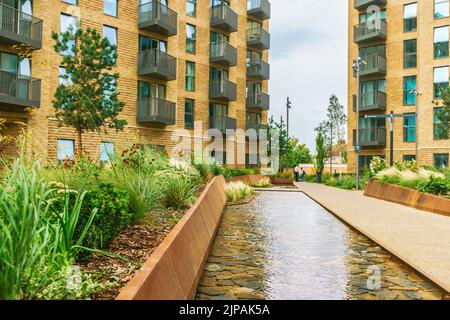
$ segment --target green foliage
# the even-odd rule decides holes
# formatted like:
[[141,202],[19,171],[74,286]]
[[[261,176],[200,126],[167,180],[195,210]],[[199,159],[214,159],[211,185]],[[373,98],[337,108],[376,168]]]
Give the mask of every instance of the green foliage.
[[231,178],[249,174],[256,174],[260,173],[256,170],[252,169],[236,169],[225,167],[223,172],[226,179],[230,179]]
[[313,158],[309,149],[303,144],[299,144],[297,139],[290,139],[290,151],[287,156],[288,158],[289,163],[289,167],[292,168],[298,165],[299,164],[308,164],[313,162]]
[[437,139],[448,139],[450,130],[450,87],[445,87],[441,86],[440,90],[441,94],[441,99],[437,101],[434,101],[435,105],[440,108],[437,113],[438,122],[437,125]]
[[195,202],[194,192],[195,194],[196,186],[190,181],[186,177],[178,175],[171,174],[166,176],[163,180],[162,184],[163,196],[163,201],[164,205],[168,208],[172,208],[177,210],[181,210],[187,208]]
[[117,55],[117,48],[113,45],[95,29],[88,28],[84,30],[70,30],[60,35],[56,33],[51,34],[55,42],[54,50],[63,56],[60,66],[66,70],[55,92],[53,103],[55,110],[55,116],[60,123],[74,128],[78,132],[79,142],[79,153],[82,154],[82,148],[81,133],[97,131],[103,128],[112,128],[121,131],[127,122],[118,118],[119,113],[123,110],[125,104],[118,99],[118,94],[116,87],[120,74],[111,72],[116,65]]
[[252,187],[261,188],[267,188],[272,186],[271,179],[270,180],[269,176],[258,181],[256,184],[252,185]]
[[210,168],[213,175],[216,176],[224,175],[225,170],[224,169],[224,168],[215,162],[213,162],[210,164]]
[[199,163],[197,163],[193,166],[196,168],[200,175],[203,181],[205,182],[211,179],[212,175],[210,164],[207,163],[203,161]]
[[422,181],[418,184],[417,189],[421,192],[427,193],[440,196],[445,196],[449,194],[450,192],[450,182],[448,179],[440,177],[434,177],[432,175],[428,181]]
[[323,134],[319,132],[316,137],[316,155],[315,159],[316,171],[317,173],[322,174],[324,170],[325,166],[325,161],[327,157],[327,151]]
[[226,194],[227,196],[227,200],[230,202],[236,202],[245,198],[253,194],[253,189],[249,186],[239,181],[240,182],[234,182],[228,183],[225,187]]
[[372,175],[373,176],[384,170],[388,168],[385,159],[384,159],[380,157],[374,157],[371,162],[370,165],[370,171]]

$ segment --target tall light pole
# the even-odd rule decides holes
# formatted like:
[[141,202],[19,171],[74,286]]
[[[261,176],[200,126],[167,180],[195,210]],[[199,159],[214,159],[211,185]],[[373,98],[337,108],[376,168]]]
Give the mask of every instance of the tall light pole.
[[[289,116],[290,110],[292,107],[291,102],[289,97],[287,97],[286,110],[287,108],[287,123],[286,127],[287,131],[287,143],[288,143],[287,147],[289,148]],[[286,168],[290,167],[289,166],[289,161],[287,156],[286,158]]]
[[360,140],[359,124],[360,102],[360,69],[361,65],[365,65],[367,64],[362,58],[358,56],[353,62],[352,67],[356,74],[356,141],[355,145],[356,161],[356,189],[359,190],[360,188],[360,170],[359,155],[361,151]]
[[415,137],[416,141],[415,148],[415,152],[416,162],[419,163],[419,125],[420,119],[419,114],[420,116],[419,101],[419,97],[423,94],[415,89],[413,90],[411,90],[410,93],[415,95],[416,97],[416,113],[415,117],[416,121],[416,133]]

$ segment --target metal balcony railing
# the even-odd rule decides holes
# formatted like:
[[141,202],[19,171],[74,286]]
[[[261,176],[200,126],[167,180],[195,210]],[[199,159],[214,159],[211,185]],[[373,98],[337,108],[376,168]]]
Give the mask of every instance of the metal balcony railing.
[[140,52],[139,51],[138,66],[138,71],[139,75],[148,76],[159,78],[165,80],[176,80],[176,59],[170,55],[157,49],[150,49]]
[[[368,128],[360,129],[359,138],[360,136],[360,147],[386,147],[386,140],[387,132],[386,128],[382,127],[375,127],[373,128]],[[356,145],[356,129],[353,132],[353,144]]]
[[225,31],[229,32],[233,32],[237,31],[238,27],[238,15],[227,5],[221,4],[211,7],[211,26],[214,27],[219,28]]
[[232,67],[237,65],[237,49],[229,44],[227,41],[223,41],[219,42],[211,43],[210,54],[210,62],[215,63],[223,64]]
[[387,69],[387,62],[386,57],[377,54],[373,55],[367,56],[361,58],[367,63],[360,66],[360,76],[382,75],[386,75]]
[[158,33],[169,36],[177,34],[177,13],[169,8],[167,6],[156,0],[152,0],[148,2],[139,6],[139,28],[149,31]]
[[226,130],[236,130],[237,126],[237,120],[234,118],[226,116],[216,116],[212,118],[210,118],[210,123],[209,128],[212,129],[217,129],[225,133]]
[[255,48],[264,50],[265,49],[269,49],[270,47],[270,34],[265,30],[261,27],[260,28],[259,27],[257,28],[248,29],[247,32],[247,46]]
[[[366,92],[360,94],[360,105],[359,107],[361,112],[368,111],[386,111],[387,100],[386,93],[379,91],[374,91],[372,92]],[[356,111],[356,94],[353,97],[353,111]]]
[[33,107],[38,108],[40,107],[41,93],[41,80],[13,73],[2,71],[0,71],[0,103],[5,104],[24,107]]
[[265,93],[262,92],[258,93],[249,93],[246,100],[247,108],[251,108],[250,109],[254,108],[262,110],[269,110],[270,108],[270,96]]
[[247,3],[247,14],[255,16],[263,20],[269,19],[270,18],[271,10],[271,5],[268,0],[248,0]]
[[266,62],[262,60],[252,60],[247,64],[247,68],[246,72],[248,77],[255,78],[262,80],[268,80],[270,77],[270,65]]
[[219,80],[211,80],[210,85],[210,90],[209,94],[211,99],[216,99],[228,101],[235,101],[237,96],[237,89],[236,84],[228,80],[221,79]]
[[387,1],[388,0],[354,0],[354,8],[358,10],[364,9],[372,5],[376,5],[381,6],[386,5]]
[[43,21],[35,17],[20,11],[4,4],[0,4],[0,43],[7,44],[24,44],[31,47],[33,49],[40,49],[42,46],[42,35]]
[[354,43],[360,43],[372,41],[382,40],[386,40],[387,36],[387,25],[385,21],[381,20],[376,20],[363,23],[354,26]]
[[176,104],[172,102],[157,98],[153,97],[144,98],[138,99],[137,104],[137,122],[142,123],[158,123],[166,125],[174,125],[176,121]]

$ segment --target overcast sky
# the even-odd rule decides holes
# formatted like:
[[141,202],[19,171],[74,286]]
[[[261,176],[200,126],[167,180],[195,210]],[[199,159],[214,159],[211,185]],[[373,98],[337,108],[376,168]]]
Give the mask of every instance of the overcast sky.
[[271,0],[272,11],[270,23],[271,41],[270,57],[271,69],[271,78],[269,84],[271,99],[271,107],[270,114],[279,119],[282,114],[285,120],[286,114],[286,97],[289,96],[294,105],[291,111],[290,133],[314,151],[315,134],[314,129],[325,117],[329,96],[333,93],[337,94],[346,110],[347,101],[347,0]]

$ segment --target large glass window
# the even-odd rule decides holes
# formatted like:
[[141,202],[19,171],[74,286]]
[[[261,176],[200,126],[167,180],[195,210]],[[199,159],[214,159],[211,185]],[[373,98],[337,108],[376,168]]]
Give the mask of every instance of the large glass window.
[[162,40],[156,39],[142,35],[140,35],[139,40],[139,50],[140,52],[145,51],[151,49],[157,49],[162,52],[167,52],[167,42]]
[[413,3],[409,4],[404,5],[404,32],[409,32],[416,31],[417,29],[417,3]]
[[226,128],[226,118],[228,114],[228,107],[227,105],[217,104],[210,104],[209,109],[209,128],[213,129],[213,128],[221,130],[225,130]]
[[434,125],[433,123],[434,131],[434,139],[437,140],[445,140],[449,139],[450,127],[450,123],[444,123],[442,120],[442,116],[446,116],[446,109],[442,107],[437,107],[435,108],[434,109],[434,121],[433,119]]
[[74,140],[68,139],[58,139],[57,142],[57,158],[60,162],[61,161],[67,158],[69,159],[73,159],[75,153]]
[[434,166],[438,168],[447,168],[449,165],[449,154],[434,154],[433,157],[434,162]]
[[186,0],[186,15],[193,17],[197,16],[196,15],[196,0]]
[[246,114],[246,125],[247,129],[253,128],[257,128],[261,123],[261,115],[260,113],[248,112]]
[[188,91],[195,91],[195,63],[190,61],[186,61],[186,65],[185,82],[185,90]]
[[62,2],[69,3],[67,4],[77,5],[77,0],[62,0]]
[[111,45],[117,46],[118,41],[117,40],[117,29],[113,27],[108,26],[104,25],[106,26],[103,26],[103,36],[108,40]]
[[[60,32],[62,33],[69,32],[73,34],[75,33],[75,32],[78,28],[78,21],[77,17],[65,14],[61,14],[60,28]],[[65,55],[69,55],[74,54],[74,47],[76,44],[74,40],[72,40],[68,42],[68,51],[62,54]]]
[[190,99],[185,99],[185,127],[186,129],[190,129],[194,128],[194,110],[195,104],[194,100]]
[[386,22],[386,17],[387,17],[386,13],[386,9],[383,9],[379,11],[367,12],[363,13],[359,15],[359,21],[362,25],[372,19],[373,22],[377,17],[382,21]]
[[138,84],[138,98],[156,98],[164,100],[166,99],[166,89],[165,85],[157,84],[144,81],[139,81]]
[[449,0],[434,0],[434,17],[438,19],[441,18],[448,17],[449,15]]
[[114,157],[115,153],[115,147],[113,143],[109,142],[101,142],[100,145],[100,161],[103,162],[110,162],[110,160]]
[[404,68],[415,68],[417,65],[417,42],[416,38],[411,40],[405,40],[404,43]]
[[186,52],[193,53],[195,53],[196,49],[196,28],[194,25],[188,24],[186,26]]
[[403,104],[406,105],[415,105],[416,103],[416,92],[415,94],[417,80],[416,76],[406,76],[408,77],[404,77],[404,95]]
[[449,55],[449,26],[442,26],[444,27],[440,27],[434,28],[434,57],[437,58],[448,57]]
[[434,94],[435,98],[440,98],[441,96],[441,90],[447,88],[449,83],[449,68],[450,67],[446,66],[444,67],[440,67],[434,68]]
[[104,13],[111,16],[116,17],[117,17],[118,11],[118,0],[104,0]]
[[404,141],[407,142],[415,142],[416,140],[416,117],[415,113],[404,114]]

